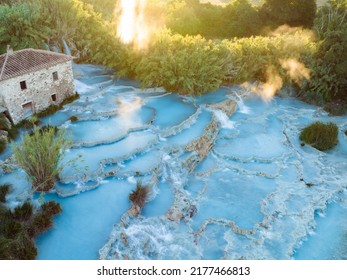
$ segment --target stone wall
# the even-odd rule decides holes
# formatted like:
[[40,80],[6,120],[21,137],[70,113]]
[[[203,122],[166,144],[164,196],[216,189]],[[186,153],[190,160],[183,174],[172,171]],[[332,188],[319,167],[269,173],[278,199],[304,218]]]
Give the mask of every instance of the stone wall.
[[[6,80],[0,82],[0,95],[2,95],[3,101],[3,106],[7,108],[12,119],[15,124],[26,118],[25,111],[28,113],[29,105],[27,106],[27,110],[23,110],[23,105],[30,102],[31,102],[32,113],[37,113],[45,109],[51,105],[61,103],[66,97],[75,93],[71,60],[69,62],[58,64],[54,66]],[[21,90],[20,82],[25,81],[27,89]],[[53,76],[53,72],[57,72],[58,79],[54,81]],[[56,100],[54,101],[52,97],[55,93]]]

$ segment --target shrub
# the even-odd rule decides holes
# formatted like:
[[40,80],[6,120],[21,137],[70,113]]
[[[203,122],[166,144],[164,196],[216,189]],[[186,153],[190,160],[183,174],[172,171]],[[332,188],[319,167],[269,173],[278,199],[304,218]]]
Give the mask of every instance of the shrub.
[[77,122],[79,120],[77,116],[72,116],[68,119],[72,122]]
[[30,202],[25,202],[23,205],[19,206],[17,206],[14,210],[13,215],[14,219],[21,221],[25,221],[29,220],[32,216],[33,212],[33,207]]
[[168,91],[178,92],[182,94],[199,94],[218,89],[222,83],[226,73],[229,69],[229,60],[228,62],[229,53],[228,49],[222,44],[215,44],[199,36],[194,37],[190,36],[185,37],[178,35],[171,36],[167,34],[162,34],[162,36],[158,39],[137,64],[135,71],[136,73],[136,78],[140,80],[143,87],[155,87],[162,86]]
[[45,117],[53,114],[60,110],[63,106],[72,102],[79,98],[79,94],[77,92],[73,95],[69,96],[62,101],[59,105],[54,104],[50,106],[44,110],[38,113],[37,116],[40,117]]
[[342,102],[331,102],[324,105],[324,110],[331,114],[331,115],[338,116],[343,116],[347,111],[347,104],[341,101]]
[[[35,116],[33,116],[29,119],[25,119],[20,122],[15,126],[17,129],[17,131],[19,128],[32,129],[36,126],[40,125],[42,122]],[[18,134],[18,131],[16,133]]]
[[69,96],[63,100],[61,104],[60,103],[60,108],[63,107],[63,106],[73,102],[73,101],[77,100],[80,96],[77,92],[73,95]]
[[34,241],[28,237],[25,233],[20,233],[16,239],[8,239],[4,237],[0,237],[0,259],[13,260],[32,260],[36,258],[37,254],[37,250],[35,246]]
[[18,127],[14,126],[12,128],[8,130],[8,135],[10,139],[16,139],[19,133],[19,131]]
[[147,201],[149,193],[149,189],[148,186],[144,186],[140,183],[142,182],[137,182],[137,185],[135,190],[131,192],[129,196],[129,200],[132,201],[133,204],[138,206],[141,208],[144,206]]
[[[56,135],[59,129],[55,126],[47,125],[44,126],[43,126],[39,128],[39,133],[40,131],[41,135],[44,133],[49,131],[49,129],[53,129]],[[31,136],[33,136],[34,132],[33,131],[28,134]]]
[[30,226],[30,230],[33,234],[33,236],[35,236],[46,231],[51,227],[52,227],[53,223],[49,216],[45,214],[41,213],[36,215],[35,215],[32,222]]
[[32,135],[25,134],[20,144],[13,144],[14,156],[18,164],[27,174],[33,185],[34,191],[48,191],[53,187],[57,177],[62,168],[59,164],[62,155],[71,142],[65,137],[65,130],[60,130],[55,134],[55,130],[52,126],[46,130],[40,130],[39,128],[35,127]]
[[7,145],[6,141],[0,140],[0,154],[4,152],[6,150],[7,146]]
[[[0,204],[0,259],[17,260],[35,259],[37,255],[37,250],[34,242],[32,238],[49,229],[53,225],[51,218],[62,211],[61,210],[59,203],[50,201],[42,205],[41,210],[43,212],[39,212],[33,216],[33,207],[28,201],[22,205],[15,208],[12,213],[4,204]],[[11,186],[4,187],[2,185],[0,189],[9,189]]]
[[60,204],[54,201],[48,201],[41,206],[43,213],[44,214],[51,218],[58,214],[60,214],[62,212],[62,208],[61,208]]
[[60,108],[60,106],[54,104],[43,110],[36,115],[39,117],[45,117],[49,115],[51,115],[57,112]]
[[6,196],[10,191],[12,187],[10,184],[2,184],[4,185],[0,185],[0,202],[4,203],[6,200]]
[[18,222],[12,219],[7,218],[5,222],[3,223],[2,224],[0,228],[1,235],[5,236],[4,237],[12,239],[16,237],[19,233],[23,231],[23,229],[22,225]]
[[312,146],[317,149],[322,151],[330,149],[334,147],[338,142],[338,128],[336,124],[332,123],[325,124],[321,122],[316,122],[303,129],[300,135],[300,140]]

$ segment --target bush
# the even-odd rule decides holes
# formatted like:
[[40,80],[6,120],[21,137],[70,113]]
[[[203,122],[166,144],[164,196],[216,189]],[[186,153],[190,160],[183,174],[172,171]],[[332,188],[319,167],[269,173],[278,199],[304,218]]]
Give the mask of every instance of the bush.
[[0,237],[0,259],[5,260],[32,260],[36,258],[37,254],[37,250],[35,246],[34,241],[28,237],[25,233],[20,233],[16,239],[9,239],[4,237]]
[[63,100],[63,102],[59,105],[61,109],[64,105],[66,105],[73,102],[73,101],[77,100],[80,96],[77,92],[73,95],[69,96]]
[[0,154],[4,152],[6,150],[7,146],[7,145],[6,141],[0,140]]
[[[50,201],[42,205],[41,209],[42,211],[33,215],[33,206],[28,201],[22,205],[15,208],[12,213],[4,204],[0,204],[0,259],[15,260],[35,259],[37,255],[37,250],[34,242],[32,238],[49,229],[53,225],[51,218],[62,211],[61,210],[59,203]],[[1,186],[0,189],[5,190],[10,189],[10,186]]]
[[190,36],[173,35],[163,34],[147,52],[145,56],[138,62],[135,70],[136,74],[136,78],[140,80],[143,87],[158,87],[162,86],[168,91],[172,91],[184,94],[199,94],[218,89],[221,85],[229,69],[229,60],[228,62],[229,53],[228,49],[222,44],[215,44],[199,36],[194,37]]
[[10,239],[14,239],[17,235],[23,231],[23,229],[22,225],[18,222],[12,219],[7,218],[5,222],[3,222],[0,228],[0,233],[5,237]]
[[32,216],[33,212],[33,207],[30,202],[25,202],[23,205],[19,206],[17,206],[14,210],[13,215],[14,219],[21,221],[25,221],[29,220]]
[[336,124],[332,123],[325,124],[321,122],[316,122],[303,129],[300,135],[300,140],[310,145],[319,150],[324,151],[333,148],[338,142],[338,128]]
[[312,27],[316,12],[316,0],[304,0],[306,1],[298,0],[285,1],[281,0],[265,0],[263,5],[260,11],[260,13],[264,21],[269,23],[275,26],[279,26],[285,24],[292,26],[302,26],[306,28]]
[[60,108],[60,106],[53,104],[55,105],[52,105],[45,109],[41,111],[36,115],[39,117],[45,117],[49,115],[51,115],[57,112]]
[[31,224],[29,228],[29,231],[32,232],[33,236],[37,236],[37,235],[42,233],[46,231],[51,227],[52,227],[53,223],[49,216],[45,214],[41,213],[36,215],[35,215]]
[[16,139],[19,133],[19,130],[17,126],[13,126],[12,128],[8,130],[8,135],[10,139]]
[[149,190],[148,186],[144,186],[139,182],[137,182],[137,184],[136,189],[132,192],[131,192],[129,196],[129,200],[132,201],[133,204],[138,206],[141,208],[144,206],[147,201],[149,193]]
[[54,128],[50,127],[46,130],[41,130],[35,126],[32,135],[25,134],[21,143],[13,145],[14,156],[18,164],[27,174],[33,185],[34,191],[48,191],[53,187],[57,177],[62,168],[59,164],[62,156],[64,152],[71,142],[65,137],[65,130],[59,130],[57,134]]
[[44,110],[38,113],[37,116],[40,117],[45,117],[53,114],[60,110],[63,106],[72,102],[79,98],[79,94],[78,93],[74,93],[76,94],[69,96],[62,101],[59,105],[56,105],[54,104],[50,106]]
[[15,127],[17,130],[15,133],[16,133],[16,137],[18,133],[18,130],[20,128],[28,129],[32,129],[36,126],[40,125],[42,122],[35,116],[33,116],[29,119],[25,119],[18,123]]
[[338,116],[343,116],[347,111],[347,104],[346,104],[342,101],[338,102],[331,102],[324,105],[324,110],[331,114],[331,115]]
[[10,184],[2,184],[4,185],[0,185],[0,202],[4,203],[6,200],[6,196],[10,191],[12,187]]
[[68,119],[72,122],[77,122],[79,120],[77,116],[72,116]]
[[[59,129],[55,126],[47,125],[44,126],[43,126],[39,128],[39,133],[40,131],[41,135],[47,132],[51,129],[53,129],[56,135]],[[31,136],[33,136],[34,132],[33,131],[28,134]]]
[[50,201],[45,203],[41,206],[44,216],[45,215],[51,218],[58,214],[60,214],[62,212],[62,208],[61,208],[60,204],[54,201]]

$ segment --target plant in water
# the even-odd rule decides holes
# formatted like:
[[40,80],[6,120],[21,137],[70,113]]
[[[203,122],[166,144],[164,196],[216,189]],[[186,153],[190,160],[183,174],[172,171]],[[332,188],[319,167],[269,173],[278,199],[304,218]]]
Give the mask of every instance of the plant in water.
[[47,216],[51,218],[58,214],[60,214],[62,212],[62,208],[61,208],[60,204],[54,201],[49,201],[47,202],[46,202],[41,206],[43,213]]
[[48,230],[53,224],[52,220],[48,216],[43,213],[38,213],[40,214],[35,215],[32,222],[31,227],[34,233],[34,237],[35,236]]
[[72,116],[68,119],[72,122],[77,122],[79,120],[78,117],[73,115],[74,116]]
[[14,239],[19,233],[23,231],[23,229],[22,225],[18,222],[12,219],[10,219],[8,218],[1,226],[0,228],[1,234],[7,238]]
[[4,203],[6,200],[6,196],[9,192],[11,189],[12,188],[10,184],[2,184],[4,185],[0,185],[0,202]]
[[320,122],[315,122],[302,130],[300,136],[300,140],[310,145],[319,150],[324,151],[333,148],[338,142],[338,128],[336,124],[332,123],[327,123],[327,124]]
[[133,205],[138,206],[141,210],[147,201],[149,193],[149,187],[145,185],[142,185],[142,184],[139,180],[136,185],[136,189],[130,193],[129,198],[130,201],[132,201]]
[[32,182],[32,184],[34,191],[49,191],[53,186],[62,168],[59,164],[64,152],[70,145],[70,141],[65,136],[65,130],[60,130],[56,133],[55,128],[51,127],[41,131],[38,127],[34,127],[33,131],[31,135],[27,133],[24,136],[20,144],[13,144],[14,156],[18,164],[27,174]]
[[29,220],[32,217],[33,213],[33,207],[31,203],[27,202],[26,201],[23,205],[19,206],[17,206],[14,210],[13,215],[14,219],[21,221],[25,221]]
[[0,237],[0,259],[13,260],[32,260],[36,258],[37,254],[37,250],[35,246],[34,242],[25,232],[21,232],[17,237],[13,239],[9,239],[4,237]]
[[4,152],[6,150],[7,146],[7,142],[3,140],[0,140],[0,154]]

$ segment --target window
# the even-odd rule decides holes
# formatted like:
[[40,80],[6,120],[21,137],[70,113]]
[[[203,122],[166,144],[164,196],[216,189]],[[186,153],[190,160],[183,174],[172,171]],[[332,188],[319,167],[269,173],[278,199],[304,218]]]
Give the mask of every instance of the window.
[[57,101],[57,95],[56,94],[52,94],[51,97],[52,101],[55,102]]
[[28,102],[22,105],[23,113],[24,118],[26,118],[33,115],[33,109],[32,102]]
[[26,81],[21,81],[20,84],[21,90],[23,90],[27,89]]
[[57,81],[58,79],[58,72],[56,71],[52,73],[53,77],[53,81]]

